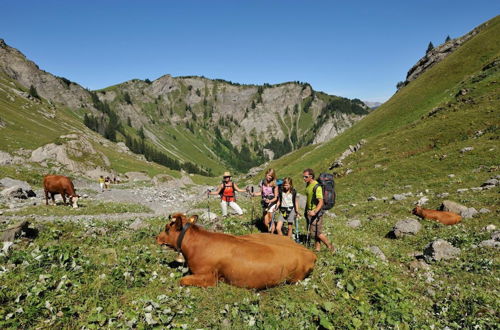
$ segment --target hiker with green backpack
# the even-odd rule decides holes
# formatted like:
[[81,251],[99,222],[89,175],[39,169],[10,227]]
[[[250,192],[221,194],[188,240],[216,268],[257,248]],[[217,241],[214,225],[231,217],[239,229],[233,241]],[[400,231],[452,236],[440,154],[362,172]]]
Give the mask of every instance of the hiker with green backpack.
[[303,179],[306,184],[306,193],[307,201],[304,215],[307,222],[308,230],[308,244],[310,236],[315,238],[315,249],[318,253],[321,248],[321,243],[325,244],[327,248],[335,252],[335,249],[326,236],[322,231],[323,225],[323,215],[324,211],[332,207],[335,200],[335,194],[333,180],[333,175],[325,173],[320,174],[320,180],[322,184],[315,180],[315,175],[312,169],[308,168],[303,171]]

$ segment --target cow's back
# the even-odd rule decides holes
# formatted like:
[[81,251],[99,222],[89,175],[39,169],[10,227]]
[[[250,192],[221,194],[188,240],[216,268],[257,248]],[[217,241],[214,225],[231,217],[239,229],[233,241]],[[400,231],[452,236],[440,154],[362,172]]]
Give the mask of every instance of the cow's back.
[[73,184],[69,178],[64,176],[58,175],[46,175],[43,180],[44,190],[53,193],[57,193],[61,194],[65,192],[69,195],[74,194],[74,188]]

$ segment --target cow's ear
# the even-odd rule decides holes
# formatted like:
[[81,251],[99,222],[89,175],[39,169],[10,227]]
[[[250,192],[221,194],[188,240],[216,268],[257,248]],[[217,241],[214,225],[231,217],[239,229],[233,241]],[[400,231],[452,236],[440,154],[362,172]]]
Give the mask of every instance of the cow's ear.
[[188,221],[188,222],[192,223],[196,223],[198,219],[198,215],[194,215],[190,217]]
[[175,218],[175,226],[177,230],[181,230],[183,225],[182,223],[183,217],[184,216],[179,215],[173,218]]

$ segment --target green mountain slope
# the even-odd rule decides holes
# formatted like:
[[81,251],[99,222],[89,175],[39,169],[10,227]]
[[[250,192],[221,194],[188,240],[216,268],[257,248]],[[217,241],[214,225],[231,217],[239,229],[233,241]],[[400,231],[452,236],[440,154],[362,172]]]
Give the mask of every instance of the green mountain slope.
[[[158,174],[168,174],[174,177],[181,177],[180,172],[146,161],[137,155],[125,152],[119,152],[119,147],[82,125],[84,111],[76,112],[66,107],[49,102],[42,98],[38,99],[29,95],[29,91],[24,87],[4,74],[0,72],[0,150],[19,157],[17,161],[11,165],[0,166],[0,174],[19,177],[20,163],[27,172],[23,176],[30,181],[39,179],[41,174],[50,172],[60,168],[49,162],[48,166],[44,167],[37,162],[30,160],[31,152],[36,149],[51,143],[57,146],[66,146],[69,140],[63,136],[71,134],[76,135],[79,142],[84,141],[84,145],[93,149],[93,151],[83,149],[73,153],[67,148],[69,160],[82,165],[81,172],[94,168],[100,168],[105,172],[113,172],[120,174],[131,171],[138,171],[145,172],[151,176]],[[68,174],[80,171],[63,168],[58,170]]]
[[[385,176],[380,177],[381,170],[373,168],[373,164],[382,164],[389,168],[387,173],[395,173],[391,179],[403,180],[407,172],[399,169],[404,162],[414,163],[412,171],[426,173],[435,154],[450,152],[464,145],[476,146],[481,150],[498,136],[498,63],[500,47],[500,18],[498,17],[482,25],[477,34],[441,62],[431,68],[414,81],[400,90],[391,99],[339,136],[326,143],[298,150],[272,162],[271,166],[278,169],[280,175],[291,175],[296,179],[300,179],[300,172],[308,166],[320,171],[326,171],[331,164],[349,145],[353,145],[362,139],[367,139],[367,144],[354,157],[350,158],[347,165],[354,173],[338,180],[340,187],[355,184],[363,185],[359,181],[361,177],[374,175],[380,184],[390,180]],[[462,158],[449,157],[443,162],[450,168],[461,168]],[[477,154],[477,161],[487,165],[493,161],[495,154]],[[467,95],[456,95],[461,89],[468,89]],[[474,135],[479,131],[486,133],[478,137]],[[427,115],[434,111],[435,115]]]
[[[349,126],[369,112],[367,108],[360,100],[351,100],[314,91],[309,84],[294,82],[272,85],[243,85],[221,80],[213,80],[202,77],[172,77],[167,75],[152,81],[133,80],[94,92],[95,108],[106,108],[103,112],[105,117],[117,117],[121,122],[116,139],[127,142],[136,139],[141,135],[167,155],[182,162],[192,162],[212,173],[218,173],[228,168],[243,172],[266,161],[269,155],[276,158],[290,151],[312,143],[316,140],[325,141]],[[87,125],[106,135],[107,125],[105,121],[104,125]],[[335,130],[327,125],[335,122]],[[99,102],[106,105],[100,107]],[[93,122],[99,121],[92,117]]]

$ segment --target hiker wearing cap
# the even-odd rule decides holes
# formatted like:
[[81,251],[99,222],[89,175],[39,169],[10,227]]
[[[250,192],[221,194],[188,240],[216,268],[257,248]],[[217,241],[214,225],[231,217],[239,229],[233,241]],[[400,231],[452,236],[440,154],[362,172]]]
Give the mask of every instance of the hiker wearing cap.
[[282,227],[285,221],[288,225],[288,231],[287,236],[292,239],[293,228],[292,230],[293,225],[297,218],[300,214],[298,201],[297,197],[297,193],[293,186],[293,180],[289,177],[285,177],[283,181],[281,188],[278,195],[278,207],[279,211],[277,225],[276,229],[279,235],[283,235],[282,231]]
[[240,189],[235,183],[231,181],[231,176],[230,172],[225,171],[223,175],[223,181],[214,192],[209,191],[208,194],[211,195],[220,195],[221,201],[222,214],[224,217],[227,216],[227,206],[229,205],[232,209],[236,211],[238,215],[242,215],[243,212],[239,205],[235,202],[236,198],[235,197],[235,191],[242,192],[246,192],[246,190]]
[[314,171],[309,168],[303,171],[303,179],[306,184],[306,193],[307,201],[304,215],[308,226],[308,235],[315,238],[315,249],[318,253],[321,248],[321,243],[325,244],[330,250],[335,251],[335,249],[326,236],[322,233],[323,221],[323,213],[322,208],[324,203],[323,198],[323,193],[321,185],[314,179]]
[[267,230],[271,233],[273,233],[275,229],[273,219],[273,213],[277,210],[278,192],[278,186],[276,183],[276,174],[274,169],[267,169],[265,179],[260,182],[260,191],[252,193],[252,196],[262,196],[261,204],[263,211],[263,222]]

